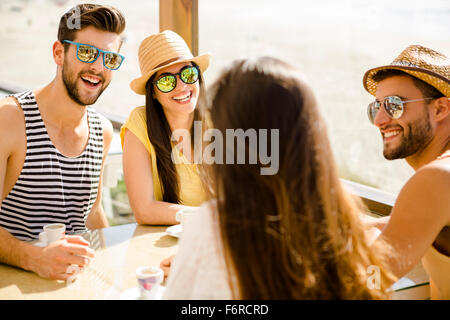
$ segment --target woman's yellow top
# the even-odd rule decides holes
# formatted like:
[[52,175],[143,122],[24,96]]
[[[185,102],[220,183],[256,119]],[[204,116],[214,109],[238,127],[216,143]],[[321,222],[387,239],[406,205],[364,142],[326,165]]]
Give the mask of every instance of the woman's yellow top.
[[[189,206],[199,206],[207,200],[205,191],[203,188],[200,178],[197,165],[189,162],[182,154],[181,152],[176,152],[174,155],[176,162],[175,166],[177,171],[180,189],[180,194],[179,196],[181,204]],[[155,150],[148,137],[146,119],[146,114],[145,105],[134,109],[123,126],[121,128],[120,133],[122,148],[124,144],[124,137],[126,129],[130,130],[144,145],[150,156],[155,200],[162,201],[163,197],[162,188],[158,173],[157,166],[156,155]]]

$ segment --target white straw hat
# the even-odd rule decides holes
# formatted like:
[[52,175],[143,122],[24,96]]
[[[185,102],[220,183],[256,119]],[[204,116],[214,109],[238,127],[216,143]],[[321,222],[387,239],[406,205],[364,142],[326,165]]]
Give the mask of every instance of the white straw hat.
[[199,67],[202,74],[208,67],[210,59],[210,54],[208,53],[203,54],[196,57],[193,56],[188,46],[181,36],[174,32],[169,30],[166,30],[160,33],[152,35],[144,39],[140,45],[138,54],[141,73],[141,76],[130,82],[130,88],[138,94],[146,95],[145,87],[151,76],[159,70],[177,63],[190,61],[196,63]]

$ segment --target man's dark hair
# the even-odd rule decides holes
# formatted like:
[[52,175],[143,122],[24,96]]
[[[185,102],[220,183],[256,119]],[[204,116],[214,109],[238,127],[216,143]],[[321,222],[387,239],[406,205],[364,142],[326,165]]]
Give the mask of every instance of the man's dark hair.
[[429,84],[407,73],[397,69],[383,69],[376,72],[372,77],[373,81],[379,82],[388,78],[396,76],[406,76],[410,77],[413,81],[415,85],[422,93],[423,97],[427,97],[438,98],[446,96],[437,89]]
[[[124,16],[118,9],[108,6],[92,4],[79,4],[68,11],[61,17],[58,32],[58,39],[61,43],[64,40],[74,40],[76,32],[81,30],[87,27],[92,26],[100,30],[115,33],[119,35],[124,31],[126,25]],[[64,43],[65,48],[67,49],[68,44]]]

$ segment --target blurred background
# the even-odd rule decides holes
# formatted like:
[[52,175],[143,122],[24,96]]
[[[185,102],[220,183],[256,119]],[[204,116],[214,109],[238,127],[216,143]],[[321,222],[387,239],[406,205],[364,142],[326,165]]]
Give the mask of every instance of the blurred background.
[[[199,0],[199,52],[212,52],[211,66],[205,74],[206,84],[213,82],[224,67],[237,58],[261,55],[271,55],[286,60],[304,72],[315,90],[325,119],[328,125],[328,132],[340,170],[341,177],[396,194],[413,172],[403,160],[387,161],[382,157],[382,141],[378,130],[367,121],[366,106],[373,98],[362,88],[363,73],[370,68],[390,63],[407,45],[418,44],[430,47],[450,56],[450,0],[338,0],[276,0]],[[126,59],[120,70],[114,73],[110,88],[104,92],[95,105],[96,110],[126,117],[134,107],[144,104],[144,97],[137,95],[129,89],[129,82],[140,74],[137,56],[139,44],[146,36],[159,31],[158,0],[113,0],[103,1],[47,0],[0,0],[0,82],[27,88],[42,87],[55,77],[56,68],[52,58],[52,45],[56,38],[59,20],[62,14],[76,4],[86,2],[112,5],[122,11],[127,19],[126,40],[121,50]],[[116,140],[116,152],[121,150]]]

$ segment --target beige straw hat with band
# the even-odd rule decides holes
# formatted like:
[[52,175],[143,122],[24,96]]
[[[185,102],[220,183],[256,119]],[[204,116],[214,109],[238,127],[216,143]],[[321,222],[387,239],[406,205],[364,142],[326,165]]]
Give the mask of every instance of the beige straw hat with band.
[[377,72],[384,69],[393,69],[400,70],[413,76],[431,85],[441,92],[447,97],[450,97],[450,61],[448,57],[434,50],[418,45],[411,45],[404,50],[391,64],[371,69],[366,72],[363,79],[364,88],[371,94],[375,96],[378,83],[373,80],[373,75]]
[[130,84],[131,89],[138,94],[146,95],[145,86],[151,76],[161,69],[181,62],[195,62],[199,67],[202,74],[208,67],[210,59],[210,54],[208,53],[203,54],[196,57],[193,56],[188,46],[181,36],[174,32],[169,30],[166,30],[160,33],[152,35],[144,39],[140,45],[138,53],[141,73],[141,77],[134,79]]

